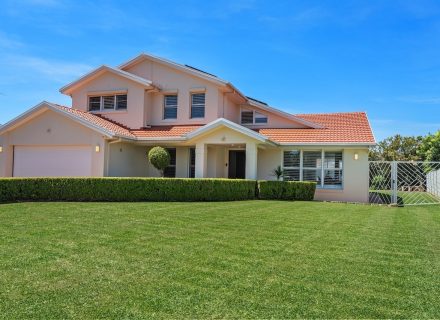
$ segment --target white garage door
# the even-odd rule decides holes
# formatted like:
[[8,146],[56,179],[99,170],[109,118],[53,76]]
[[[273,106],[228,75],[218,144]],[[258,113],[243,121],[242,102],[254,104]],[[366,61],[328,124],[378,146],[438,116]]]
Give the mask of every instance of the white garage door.
[[92,150],[90,146],[76,146],[72,147],[56,146],[14,146],[14,170],[13,168],[14,177],[52,177],[61,176],[65,177],[84,176],[91,176],[92,154]]

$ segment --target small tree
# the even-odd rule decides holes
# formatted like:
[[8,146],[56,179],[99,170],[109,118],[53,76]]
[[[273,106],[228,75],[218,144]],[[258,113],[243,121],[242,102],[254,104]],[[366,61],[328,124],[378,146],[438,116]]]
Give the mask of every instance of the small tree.
[[170,162],[170,156],[169,152],[165,149],[161,147],[157,146],[158,147],[153,147],[148,153],[148,159],[151,164],[158,170],[160,171],[161,175],[161,177],[164,177],[164,170],[169,166]]
[[284,175],[284,171],[281,167],[280,164],[278,167],[273,170],[273,174],[277,179],[278,182]]

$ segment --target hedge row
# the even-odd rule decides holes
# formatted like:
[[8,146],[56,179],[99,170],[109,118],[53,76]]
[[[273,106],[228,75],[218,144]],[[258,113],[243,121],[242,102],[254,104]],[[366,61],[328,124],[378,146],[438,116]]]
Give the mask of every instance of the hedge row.
[[216,179],[178,179],[156,178],[0,178],[0,202],[29,201],[112,201],[116,202],[123,201],[131,202],[138,201],[223,201],[246,200],[259,198],[264,199],[309,200],[313,200],[315,183],[262,181],[248,180]]
[[262,199],[294,200],[311,201],[314,197],[316,186],[316,182],[297,182],[291,181],[287,182],[273,181],[258,181],[259,189],[259,198]]

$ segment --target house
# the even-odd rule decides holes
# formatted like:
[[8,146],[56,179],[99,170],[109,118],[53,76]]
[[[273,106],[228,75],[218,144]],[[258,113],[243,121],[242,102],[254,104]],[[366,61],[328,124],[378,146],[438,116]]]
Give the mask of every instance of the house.
[[72,108],[48,102],[42,102],[0,128],[0,177],[69,176],[156,177],[159,173],[147,161],[146,152],[153,146],[163,146],[169,150],[172,161],[165,174],[169,177],[276,179],[272,172],[280,164],[285,170],[285,180],[317,181],[318,187],[315,199],[368,202],[368,149],[375,141],[366,114],[362,112],[322,114],[290,114],[270,106],[266,103],[246,96],[231,83],[201,70],[147,54],[142,54],[118,67],[101,66],[59,90],[72,98]]

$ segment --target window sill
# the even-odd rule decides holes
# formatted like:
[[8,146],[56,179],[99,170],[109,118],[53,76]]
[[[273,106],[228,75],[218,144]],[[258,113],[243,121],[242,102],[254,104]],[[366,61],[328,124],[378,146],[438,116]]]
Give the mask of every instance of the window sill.
[[162,122],[177,122],[178,121],[177,118],[173,118],[175,119],[162,119]]
[[89,113],[96,114],[121,114],[128,113],[128,111],[126,110],[101,110],[97,111],[89,111]]
[[317,185],[316,190],[328,192],[343,192],[344,190],[344,188],[342,187],[322,187],[318,186]]

